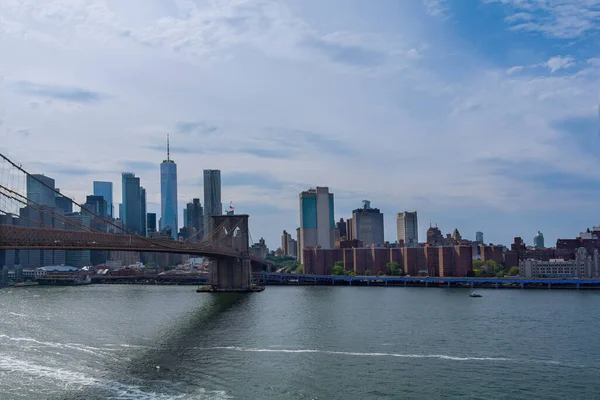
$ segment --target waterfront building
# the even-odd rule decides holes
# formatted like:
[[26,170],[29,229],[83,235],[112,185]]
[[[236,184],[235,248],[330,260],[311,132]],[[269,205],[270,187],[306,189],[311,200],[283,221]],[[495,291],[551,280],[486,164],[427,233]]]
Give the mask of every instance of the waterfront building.
[[268,247],[266,245],[264,238],[261,237],[258,242],[253,244],[250,248],[250,253],[255,256],[257,257],[264,258],[268,255],[269,251]]
[[485,243],[484,242],[484,236],[483,232],[479,231],[477,231],[475,237],[476,235],[476,239],[475,241],[481,244]]
[[169,138],[167,135],[167,159],[162,162],[160,166],[161,190],[161,216],[159,225],[161,230],[170,226],[173,239],[177,239],[178,229],[178,211],[177,188],[177,166],[175,162],[170,159],[170,153]]
[[122,214],[119,216],[123,219],[124,227],[128,231],[137,233],[145,237],[145,232],[142,231],[142,193],[140,185],[140,178],[136,177],[134,173],[123,172],[122,175],[122,183],[123,187],[122,194],[122,206],[121,208]]
[[416,246],[418,243],[418,224],[417,213],[416,211],[412,212],[405,211],[397,214],[397,239],[400,244],[401,240],[406,246]]
[[366,247],[373,245],[379,246],[384,244],[384,220],[383,215],[378,208],[371,208],[369,200],[363,200],[363,207],[353,210],[352,215],[352,230],[353,228],[352,238],[363,242]]
[[539,230],[533,240],[534,247],[537,249],[543,249],[545,248],[544,243],[544,237],[543,235]]
[[106,199],[107,205],[107,214],[110,218],[114,217],[113,194],[113,183],[104,181],[93,181],[93,192],[94,196],[102,196]]
[[211,223],[211,216],[217,216],[222,215],[221,188],[221,174],[220,170],[204,170],[203,173],[204,205],[204,232],[210,232],[209,224]]
[[576,251],[574,259],[569,260],[561,259],[539,260],[529,258],[519,261],[520,276],[527,278],[596,278],[600,277],[600,257],[598,249],[594,249],[592,257],[590,256],[585,248],[581,247]]
[[[327,187],[316,187],[316,189],[310,189],[299,194],[300,212],[300,242],[298,245],[300,249],[315,247],[326,249],[334,248],[335,242],[334,196]],[[304,252],[301,252],[301,263],[303,263],[303,259]]]

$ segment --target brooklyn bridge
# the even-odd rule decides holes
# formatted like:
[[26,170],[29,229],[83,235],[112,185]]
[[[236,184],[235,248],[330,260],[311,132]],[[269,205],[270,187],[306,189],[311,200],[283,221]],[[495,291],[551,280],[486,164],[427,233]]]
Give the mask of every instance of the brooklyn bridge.
[[[248,224],[249,215],[244,214],[211,216],[208,225],[208,232],[198,232],[192,237],[185,240],[175,240],[164,238],[150,238],[128,231],[113,221],[85,207],[51,187],[0,153],[0,216],[10,217],[11,224],[0,224],[0,250],[97,250],[143,252],[163,252],[206,257],[211,260],[209,285],[210,291],[219,292],[242,291],[240,292],[261,290],[251,284],[252,266],[260,267],[268,265],[262,258],[250,254],[250,236]],[[62,214],[29,198],[23,184],[28,181],[34,180],[46,190],[51,190],[58,196],[67,200],[94,219],[96,223],[91,225],[66,217]],[[18,215],[15,210],[24,207],[28,207],[28,216]],[[199,233],[203,234],[199,240]]]

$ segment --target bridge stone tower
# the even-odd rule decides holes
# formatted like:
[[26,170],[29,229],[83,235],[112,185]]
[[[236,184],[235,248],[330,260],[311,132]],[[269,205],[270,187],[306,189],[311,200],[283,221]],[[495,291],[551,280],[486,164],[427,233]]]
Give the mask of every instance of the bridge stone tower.
[[211,233],[211,245],[216,248],[229,249],[238,254],[238,257],[223,257],[215,259],[211,264],[210,281],[212,291],[217,292],[240,292],[253,291],[251,287],[251,265],[249,257],[249,246],[248,215],[244,214],[232,215],[211,216],[210,226],[215,231]]

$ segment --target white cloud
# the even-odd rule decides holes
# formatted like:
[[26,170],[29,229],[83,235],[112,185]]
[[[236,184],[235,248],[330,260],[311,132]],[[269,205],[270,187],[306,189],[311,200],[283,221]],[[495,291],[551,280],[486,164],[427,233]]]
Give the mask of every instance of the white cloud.
[[512,29],[519,31],[537,32],[549,37],[562,38],[576,38],[591,32],[598,31],[600,24],[600,0],[555,0],[551,1],[543,0],[481,0],[487,3],[499,3],[506,6],[510,14],[505,20],[512,24]]
[[518,72],[524,69],[524,66],[513,66],[515,67],[508,68],[506,71],[506,73],[510,75],[514,73]]
[[447,0],[423,0],[423,4],[426,10],[427,14],[431,15],[431,16],[447,18],[448,16],[448,9]]
[[574,59],[568,56],[564,57],[560,56],[552,57],[547,61],[543,64],[553,73],[561,69],[564,69],[572,67],[575,65]]

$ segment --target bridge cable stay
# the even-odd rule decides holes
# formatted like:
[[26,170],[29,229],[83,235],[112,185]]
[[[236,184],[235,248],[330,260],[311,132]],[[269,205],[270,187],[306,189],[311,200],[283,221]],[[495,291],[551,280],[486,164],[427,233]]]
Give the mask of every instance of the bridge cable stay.
[[[10,195],[4,193],[3,196],[13,199],[17,202],[30,207],[34,210],[40,213],[48,216],[61,222],[74,227],[79,228],[84,228],[97,233],[104,233],[91,227],[74,221],[63,215],[30,199],[12,190],[7,188],[0,184],[0,188],[10,193],[16,194],[16,195],[25,199],[26,201]],[[48,228],[57,229],[49,225]],[[22,216],[19,216],[19,218],[26,218]]]
[[[21,185],[21,179],[20,179],[23,175],[19,173],[15,173],[16,169],[6,162],[1,162],[2,166],[0,174],[0,183],[4,183],[18,192],[23,192]],[[19,204],[12,199],[7,196],[3,196],[3,193],[0,192],[0,204],[7,213],[11,215],[19,215]]]
[[[0,158],[1,158],[15,169],[25,174],[25,181],[27,176],[29,177],[57,195],[67,199],[73,204],[107,224],[121,231],[126,234],[130,235],[154,245],[159,246],[166,250],[174,250],[181,251],[181,247],[175,244],[179,242],[174,242],[173,245],[168,245],[162,241],[160,242],[141,236],[137,233],[128,230],[99,215],[93,211],[88,209],[81,204],[70,198],[54,188],[51,187],[41,180],[31,174],[8,158],[4,154],[0,153]],[[220,225],[207,237],[202,239],[206,242],[225,226],[226,221]],[[32,201],[25,196],[19,195],[27,200],[27,204]],[[81,224],[80,226],[91,230],[92,228]],[[239,223],[232,229],[233,233],[239,225]],[[57,217],[66,218],[60,214],[56,214]],[[73,221],[69,220],[69,224],[77,224]],[[200,246],[193,249],[196,250],[203,248]],[[107,232],[96,231],[100,233],[105,233]],[[15,193],[12,189],[11,192]]]
[[80,204],[57,190],[51,187],[41,180],[31,174],[8,158],[4,154],[0,153],[0,157],[11,165],[15,168],[23,173],[28,177],[36,181],[42,185],[56,194],[67,199],[81,209],[85,209],[89,213],[103,222],[120,230],[126,234],[137,237],[152,244],[167,248],[175,249],[179,250],[178,248],[169,246],[168,247],[162,243],[155,242],[151,239],[141,236],[135,232],[132,232],[120,226],[90,210]]

